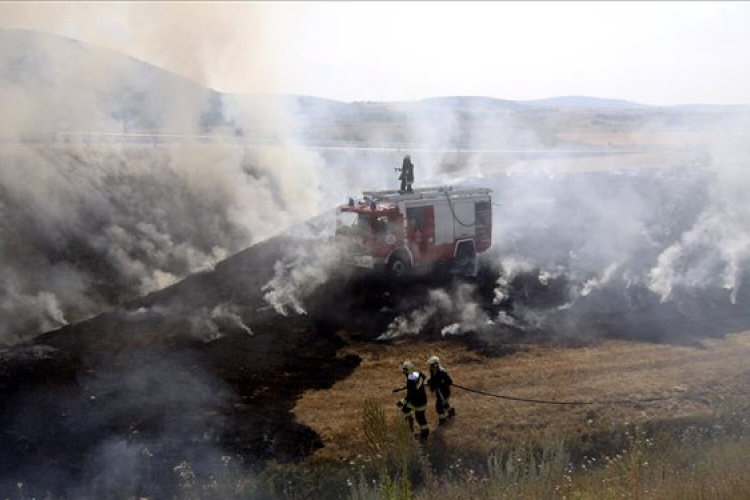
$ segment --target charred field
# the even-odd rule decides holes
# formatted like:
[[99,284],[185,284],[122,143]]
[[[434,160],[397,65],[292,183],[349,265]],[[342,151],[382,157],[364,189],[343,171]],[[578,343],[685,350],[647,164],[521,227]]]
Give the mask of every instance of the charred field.
[[[461,416],[453,426],[437,431],[425,448],[436,456],[437,471],[465,453],[478,457],[498,446],[559,434],[576,437],[603,451],[610,445],[605,432],[591,422],[640,422],[657,428],[708,422],[724,400],[741,397],[750,374],[743,363],[750,350],[750,298],[744,286],[731,301],[722,288],[678,291],[674,300],[663,301],[643,285],[626,283],[622,277],[592,285],[596,273],[583,274],[570,265],[567,272],[549,273],[550,266],[509,271],[498,252],[512,250],[501,245],[484,255],[476,278],[458,279],[449,274],[425,276],[397,282],[335,268],[309,286],[280,285],[279,273],[289,277],[314,267],[325,241],[284,234],[262,241],[204,271],[90,319],[61,328],[0,351],[0,430],[0,492],[7,495],[24,482],[26,494],[94,496],[121,491],[124,485],[148,495],[167,496],[177,491],[179,464],[190,463],[194,474],[211,478],[228,460],[245,470],[261,470],[269,463],[314,463],[355,457],[362,451],[361,408],[365,398],[392,407],[392,389],[401,383],[399,363],[411,358],[421,367],[429,354],[439,354],[461,386],[532,399],[605,401],[600,404],[567,407],[505,403],[457,390],[454,399]],[[514,250],[537,251],[549,227],[513,239]],[[653,173],[635,182],[654,183]],[[614,177],[608,175],[599,188],[607,188]],[[606,404],[613,399],[633,401],[625,404]],[[657,397],[658,402],[640,403],[640,399]],[[674,224],[693,224],[691,217]]]
[[[309,96],[225,94],[120,53],[49,34],[25,30],[0,30],[0,98],[4,111],[0,126],[0,499],[339,498],[347,496],[348,465],[368,458],[362,405],[373,402],[397,423],[394,389],[402,385],[401,363],[408,358],[424,371],[428,356],[439,355],[457,384],[452,399],[459,413],[452,425],[437,429],[432,405],[426,413],[434,434],[420,446],[420,459],[441,478],[481,468],[491,452],[564,439],[575,460],[619,452],[625,427],[678,433],[690,427],[747,436],[750,341],[749,107],[728,105],[651,106],[628,101],[582,97],[527,101],[449,96],[401,102],[343,102]],[[326,211],[363,191],[397,187],[395,171],[407,152],[415,162],[415,186],[486,187],[493,191],[492,245],[472,280],[438,272],[395,283],[342,269],[323,236]],[[245,486],[268,473],[282,489],[261,492]],[[301,490],[284,491],[288,471],[300,471]],[[322,477],[344,489],[342,495],[315,488]],[[685,482],[678,468],[671,485]],[[713,484],[733,486],[724,475]],[[466,489],[453,497],[473,498]]]

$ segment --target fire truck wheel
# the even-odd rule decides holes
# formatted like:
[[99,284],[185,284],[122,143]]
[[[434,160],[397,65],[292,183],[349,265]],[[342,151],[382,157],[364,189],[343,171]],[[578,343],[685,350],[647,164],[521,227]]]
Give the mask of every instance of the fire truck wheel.
[[408,262],[403,256],[399,255],[393,255],[389,260],[387,266],[387,274],[391,277],[396,278],[400,278],[406,275],[410,267]]
[[457,271],[463,276],[469,277],[476,275],[476,255],[472,246],[465,244],[461,244],[458,249],[455,260],[455,266]]

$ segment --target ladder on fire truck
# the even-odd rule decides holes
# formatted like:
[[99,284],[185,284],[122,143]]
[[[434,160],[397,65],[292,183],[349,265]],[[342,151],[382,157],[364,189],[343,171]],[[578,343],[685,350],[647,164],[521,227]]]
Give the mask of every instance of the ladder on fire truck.
[[450,186],[443,186],[441,187],[430,187],[414,189],[412,192],[403,192],[396,190],[364,191],[363,196],[377,202],[394,202],[416,200],[448,199],[453,200],[481,195],[488,195],[492,190],[488,188],[457,188]]

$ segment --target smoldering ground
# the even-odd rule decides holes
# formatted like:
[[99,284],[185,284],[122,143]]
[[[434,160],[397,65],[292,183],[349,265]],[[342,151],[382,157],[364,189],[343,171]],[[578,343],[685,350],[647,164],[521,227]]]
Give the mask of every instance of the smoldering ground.
[[[108,360],[106,366],[92,362],[85,372],[75,374],[76,384],[65,384],[65,378],[72,375],[59,368],[56,378],[36,386],[18,387],[5,397],[1,419],[5,438],[0,457],[3,472],[0,476],[0,491],[9,496],[18,487],[24,496],[43,495],[47,492],[63,492],[76,498],[99,498],[113,496],[160,496],[172,493],[179,482],[177,466],[183,462],[189,463],[193,474],[203,478],[221,471],[225,454],[218,445],[225,423],[215,415],[230,398],[231,389],[209,373],[203,363],[190,353],[133,351]],[[49,369],[49,364],[39,362],[37,369]],[[49,352],[49,358],[60,354]]]
[[[572,284],[566,304],[587,296],[604,282],[669,301],[680,288],[698,289],[709,284],[730,289],[730,300],[737,300],[747,259],[742,252],[745,216],[740,204],[721,198],[741,196],[735,187],[745,185],[741,140],[723,132],[744,130],[739,124],[699,115],[682,128],[708,129],[701,149],[710,153],[711,163],[698,168],[689,164],[619,174],[561,174],[580,160],[573,156],[566,165],[545,163],[544,157],[493,156],[482,151],[513,147],[538,152],[587,147],[555,139],[552,133],[519,118],[518,105],[471,100],[427,101],[415,107],[329,103],[318,108],[303,101],[222,96],[118,55],[68,41],[21,32],[5,32],[2,97],[8,111],[3,117],[4,157],[0,187],[2,237],[2,342],[9,343],[91,316],[128,299],[163,288],[293,224],[318,214],[362,190],[395,186],[399,156],[412,147],[420,185],[468,181],[495,189],[494,267],[507,277],[518,262],[544,276],[563,276]],[[267,285],[269,300],[283,295],[301,311],[305,307],[291,295],[311,292],[330,274],[332,258],[317,255],[323,271],[288,273],[297,283],[282,283],[284,270],[295,270],[299,255],[279,259],[279,276]],[[270,141],[274,146],[248,149],[237,143],[195,141],[195,136],[204,135]],[[301,150],[293,146],[323,140],[353,142],[368,149]],[[398,118],[392,127],[373,126],[385,117]],[[111,142],[101,133],[119,133]],[[717,238],[725,245],[716,249],[712,242]]]
[[[550,163],[540,151],[570,148],[546,128],[536,129],[512,110],[497,110],[470,128],[467,111],[451,107],[359,105],[364,114],[330,115],[326,108],[311,113],[296,101],[221,96],[153,70],[142,72],[136,62],[114,63],[110,52],[86,58],[86,48],[47,40],[30,52],[21,39],[2,42],[2,104],[3,157],[0,173],[2,343],[12,343],[69,323],[38,341],[60,349],[59,370],[36,378],[12,377],[13,399],[5,398],[4,429],[13,430],[14,474],[2,478],[11,488],[26,475],[48,477],[63,490],[96,496],[117,487],[137,493],[129,478],[150,480],[149,455],[165,457],[164,476],[178,482],[175,459],[209,457],[204,472],[219,463],[227,450],[263,458],[307,454],[319,444],[312,432],[289,420],[295,397],[306,387],[323,387],[354,369],[357,360],[336,358],[342,326],[371,338],[423,335],[439,338],[474,332],[503,342],[510,330],[519,337],[541,331],[550,339],[586,340],[603,334],[661,340],[720,333],[747,325],[747,209],[742,196],[748,188],[746,138],[727,133],[749,129],[742,123],[697,117],[688,126],[707,131],[708,161],[650,165],[636,171],[571,173],[580,157]],[[416,162],[417,185],[474,184],[494,189],[493,249],[484,256],[478,281],[422,281],[391,289],[342,274],[336,255],[325,246],[326,224],[298,225],[363,190],[397,187],[395,168],[406,151]],[[34,450],[59,453],[73,442],[95,489],[81,488],[74,472]],[[155,347],[160,356],[188,346],[212,359],[212,369],[203,371],[170,356],[163,363],[137,350]],[[480,150],[513,146],[539,153],[529,156],[483,154]],[[301,140],[343,140],[338,149],[297,148]],[[201,433],[226,424],[219,445]],[[190,418],[219,408],[225,413],[197,424]],[[111,370],[101,368],[114,352],[121,355]],[[282,395],[265,396],[270,386],[285,388]],[[44,463],[50,476],[35,473],[34,464]],[[289,227],[294,238],[272,238]],[[359,119],[371,112],[379,126]],[[70,423],[64,415],[80,415],[80,422]],[[181,431],[198,441],[185,443]]]
[[212,484],[234,495],[255,476],[250,472],[267,460],[292,461],[321,447],[319,436],[293,419],[293,404],[306,389],[329,387],[334,381],[347,376],[358,364],[357,356],[336,356],[342,342],[331,330],[316,325],[316,310],[310,307],[310,315],[294,315],[282,320],[272,308],[264,308],[262,285],[272,280],[275,269],[266,265],[296,245],[293,239],[276,237],[257,244],[218,264],[214,270],[198,273],[170,287],[129,303],[127,307],[37,337],[34,342],[0,350],[0,436],[3,442],[1,483],[3,494],[13,495],[17,483],[24,483],[23,495],[71,495],[77,498],[99,498],[110,495],[180,496],[182,487],[191,492]]
[[[494,162],[479,153],[464,155],[465,167],[456,171],[454,152],[432,153],[434,179],[465,173],[461,183],[494,188],[493,248],[483,256],[483,280],[495,279],[494,291],[488,295],[486,286],[475,286],[471,294],[463,287],[454,287],[406,299],[397,309],[402,311],[382,332],[382,339],[412,334],[449,335],[468,331],[503,339],[506,326],[544,333],[547,338],[578,342],[609,336],[687,343],[706,335],[718,335],[748,326],[747,303],[748,245],[747,206],[742,200],[750,181],[746,169],[749,159],[744,132],[748,118],[745,110],[717,117],[712,113],[681,116],[684,127],[702,131],[693,144],[681,145],[691,154],[676,157],[669,163],[645,163],[631,169],[606,168],[576,173],[576,162],[586,160],[586,149],[562,164],[531,155],[511,168],[484,168]],[[648,131],[655,143],[669,143],[668,134],[646,122],[632,134]],[[485,136],[479,136],[476,150],[485,145]]]

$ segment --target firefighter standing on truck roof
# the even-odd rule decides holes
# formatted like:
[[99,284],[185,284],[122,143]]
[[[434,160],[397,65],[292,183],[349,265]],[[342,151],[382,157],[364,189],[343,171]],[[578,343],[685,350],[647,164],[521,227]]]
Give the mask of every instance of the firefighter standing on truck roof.
[[412,362],[406,360],[402,365],[402,371],[406,377],[407,381],[406,389],[407,393],[405,398],[397,402],[397,406],[402,410],[411,429],[414,430],[414,419],[416,419],[420,429],[420,438],[424,439],[428,437],[430,432],[425,413],[427,405],[427,396],[425,388],[425,375],[417,370]]
[[431,356],[428,360],[430,375],[428,382],[430,389],[436,396],[435,407],[439,421],[439,425],[443,425],[447,422],[449,418],[455,417],[456,413],[449,400],[451,391],[452,380],[445,368],[441,365],[440,360],[437,356]]
[[401,169],[397,168],[396,167],[396,171],[400,171],[401,173],[398,180],[401,180],[400,192],[413,192],[412,188],[412,184],[414,181],[414,166],[411,161],[411,157],[408,154],[404,157]]

